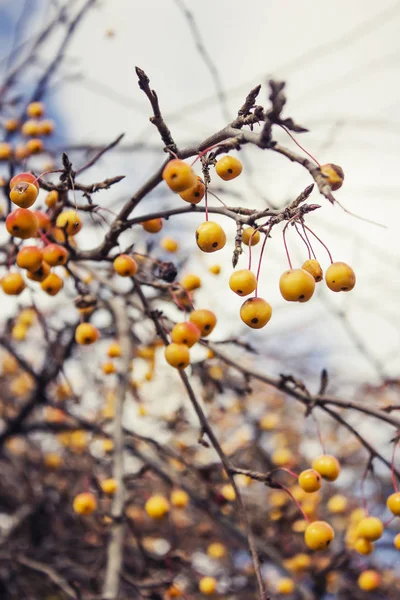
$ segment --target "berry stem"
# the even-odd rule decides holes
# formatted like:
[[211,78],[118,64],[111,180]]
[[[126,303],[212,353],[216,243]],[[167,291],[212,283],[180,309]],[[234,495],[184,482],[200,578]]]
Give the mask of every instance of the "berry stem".
[[170,148],[167,147],[166,149],[168,153],[174,157],[174,158],[179,160],[179,158],[177,154]]
[[310,154],[295,138],[285,126],[281,124],[280,127],[285,131],[298,147],[314,161],[318,166],[319,167],[321,167],[321,165],[315,158],[315,157]]
[[288,221],[283,230],[283,241],[290,269],[292,269],[292,263],[290,257],[286,240],[286,230],[290,222],[291,221]]
[[396,517],[396,515],[391,516],[388,520],[383,523],[383,527],[386,528]]
[[63,171],[62,169],[59,169],[55,170],[50,170],[42,172],[41,174],[37,176],[33,183],[34,184],[39,181],[42,177],[48,174],[57,173],[62,173]]
[[[258,295],[258,286],[261,267],[263,255],[264,254],[265,246],[269,236],[269,233],[271,229],[271,227],[269,227],[265,233],[265,237],[262,244],[258,265],[256,277],[257,282],[257,286],[255,292],[255,297],[259,296]],[[250,245],[249,248],[251,247]]]
[[304,224],[303,223],[303,227],[309,231],[320,243],[325,249],[327,251],[331,264],[333,263],[333,259],[331,254],[328,248],[324,243],[309,227]]
[[305,228],[304,222],[302,222],[302,227],[304,235],[308,243],[311,250],[312,255],[315,260],[316,260],[316,255],[314,251],[313,247],[310,240],[309,240],[306,229]]
[[311,259],[312,257],[310,248],[308,242],[299,230],[297,223],[294,223],[296,231],[306,246],[307,248],[308,254],[308,258]]
[[279,484],[281,488],[282,489],[288,494],[295,503],[299,510],[303,516],[303,518],[308,522],[306,523],[310,523],[310,519],[309,518],[305,513],[302,508],[299,502],[295,499],[293,495],[287,487],[281,484]]
[[194,164],[201,158],[211,150],[219,146],[224,144],[226,142],[219,142],[215,144],[208,147],[204,150],[200,152],[192,163],[191,166],[193,167]]
[[262,226],[258,226],[260,227],[255,228],[249,239],[249,246],[248,244],[249,250],[249,255],[248,270],[251,270],[252,258],[252,242],[253,238],[256,233]]
[[205,215],[206,223],[209,219],[208,204],[208,193],[207,186],[205,186],[205,197],[204,195],[205,203]]
[[326,449],[323,440],[319,423],[313,412],[311,414],[315,424],[319,440],[322,450],[323,454],[326,454]]
[[360,485],[362,498],[363,507],[367,515],[369,514],[368,508],[366,495],[365,494],[364,484],[369,471],[370,465],[368,462],[367,465],[362,477]]

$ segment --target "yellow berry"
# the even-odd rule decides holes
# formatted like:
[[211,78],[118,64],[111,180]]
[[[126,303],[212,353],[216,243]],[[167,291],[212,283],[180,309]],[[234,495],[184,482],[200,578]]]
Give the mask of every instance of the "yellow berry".
[[294,582],[291,578],[285,577],[280,579],[279,579],[276,584],[276,589],[277,593],[284,595],[288,595],[293,593],[294,592],[295,586]]
[[29,104],[26,111],[28,116],[32,118],[38,118],[44,115],[44,104],[38,101],[34,101]]
[[384,529],[382,521],[376,517],[366,517],[359,522],[357,526],[356,533],[358,537],[362,537],[368,540],[373,542],[377,540],[382,536]]
[[400,550],[400,533],[396,535],[394,539],[394,545],[397,550]]
[[198,309],[190,313],[189,320],[196,325],[199,329],[201,333],[201,337],[205,337],[209,335],[213,330],[216,324],[217,320],[215,315],[212,311],[205,309]]
[[117,358],[121,356],[121,347],[119,343],[117,342],[113,342],[113,344],[112,342],[108,348],[107,353],[107,355],[111,358]]
[[242,164],[239,159],[233,156],[227,155],[217,161],[216,166],[216,171],[220,178],[226,181],[231,180],[237,177],[241,174],[242,170]]
[[194,274],[186,274],[181,280],[181,285],[188,291],[192,291],[201,287],[201,280],[199,276]]
[[272,315],[272,308],[268,302],[261,298],[257,297],[258,298],[250,298],[243,303],[240,309],[240,318],[245,324],[254,329],[259,329],[265,326],[269,321]]
[[318,472],[313,469],[308,469],[302,472],[301,472],[298,478],[298,483],[303,490],[308,493],[314,492],[320,489],[322,484],[321,480],[321,476]]
[[218,223],[211,221],[205,221],[196,229],[196,241],[199,248],[204,252],[211,253],[221,249],[225,246],[226,240],[226,236],[224,231]]
[[222,496],[227,500],[231,502],[233,502],[236,498],[236,494],[234,489],[232,485],[231,484],[227,484],[222,487],[221,492]]
[[12,154],[12,148],[10,144],[3,142],[4,143],[0,143],[0,160],[7,160],[11,158]]
[[269,431],[276,428],[279,423],[279,417],[276,413],[272,413],[270,414],[266,414],[260,419],[259,424],[260,428],[265,431]]
[[247,269],[240,269],[240,270],[233,272],[229,280],[230,289],[240,296],[246,296],[253,292],[257,287],[257,281],[256,277],[253,272]]
[[210,544],[207,548],[207,553],[210,558],[219,559],[223,558],[226,554],[226,549],[225,547],[222,543],[216,542]]
[[110,478],[104,480],[100,482],[100,486],[104,494],[110,495],[110,496],[114,495],[117,490],[118,486],[117,482],[114,478]]
[[57,295],[59,291],[63,288],[63,280],[59,276],[54,273],[50,273],[40,284],[43,291],[45,291],[48,295],[53,296]]
[[162,229],[163,225],[163,220],[160,218],[154,218],[156,219],[152,219],[142,222],[141,224],[144,230],[149,233],[157,233]]
[[30,154],[38,154],[42,152],[44,147],[43,141],[41,139],[37,138],[32,138],[27,141],[26,146],[27,152]]
[[65,229],[66,233],[71,236],[75,235],[80,231],[82,227],[82,223],[78,214],[75,210],[68,210],[59,214],[56,221],[56,226],[61,229]]
[[116,368],[113,362],[112,361],[108,361],[104,363],[103,363],[101,367],[103,373],[106,375],[114,374],[116,372]]
[[344,179],[344,173],[341,167],[332,163],[324,164],[320,168],[321,173],[323,174],[330,186],[333,191],[337,190],[342,186]]
[[242,241],[246,246],[250,246],[250,241],[251,239],[251,246],[254,246],[258,244],[260,240],[260,232],[255,230],[253,227],[247,227],[242,230]]
[[200,340],[201,333],[198,327],[191,320],[186,322],[178,323],[173,328],[171,332],[171,339],[173,343],[180,344],[184,344],[190,348]]
[[217,583],[214,577],[202,577],[199,582],[199,589],[202,594],[206,595],[210,595],[214,594],[217,588]]
[[368,555],[372,553],[374,549],[374,544],[370,541],[364,538],[360,537],[355,540],[353,545],[354,549],[355,550],[359,553],[363,555]]
[[178,369],[185,369],[189,365],[190,361],[190,355],[188,347],[184,344],[172,343],[166,347],[164,352],[166,361],[172,366]]
[[73,508],[76,513],[81,514],[86,516],[92,514],[96,510],[97,506],[97,502],[95,496],[91,493],[85,492],[87,493],[81,493],[77,495],[74,499],[73,504]]
[[315,281],[313,276],[309,272],[302,269],[291,269],[285,272],[280,276],[279,286],[281,294],[285,300],[296,302],[307,302],[313,295],[315,287]]
[[7,273],[1,280],[1,285],[2,289],[6,294],[11,295],[18,295],[22,293],[26,286],[24,279],[20,273]]
[[330,455],[321,455],[314,460],[312,464],[312,468],[318,472],[319,472],[322,477],[328,481],[335,481],[338,477],[340,473],[340,465],[338,460],[334,456]]
[[178,489],[180,490],[173,490],[171,494],[170,500],[172,505],[173,506],[177,508],[184,508],[188,505],[189,501],[189,495],[183,490]]
[[148,499],[145,505],[145,510],[147,514],[150,518],[157,519],[161,519],[169,512],[170,508],[168,500],[164,496],[160,495],[154,495]]
[[347,497],[341,494],[336,494],[330,498],[327,504],[327,507],[330,512],[335,513],[344,513],[346,510],[348,503]]
[[293,453],[287,448],[283,448],[276,450],[272,453],[271,458],[272,462],[277,465],[280,466],[284,466],[292,463],[293,461]]
[[93,343],[97,341],[99,337],[99,332],[96,327],[89,323],[82,323],[76,328],[75,335],[75,339],[77,344],[84,345],[88,345]]
[[221,269],[220,265],[216,264],[209,266],[209,272],[215,275],[219,275],[221,271]]
[[205,194],[205,186],[203,182],[199,176],[197,179],[197,183],[193,186],[184,191],[179,194],[183,200],[192,204],[197,204],[201,201]]
[[308,525],[305,531],[305,542],[308,548],[312,550],[323,550],[327,548],[330,544],[334,538],[334,530],[327,522],[323,521],[314,521]]
[[36,200],[38,196],[38,190],[36,186],[32,183],[28,182],[18,182],[11,190],[9,196],[11,201],[18,206],[22,208],[28,208],[33,205]]
[[190,165],[179,159],[173,159],[168,162],[163,171],[162,176],[164,180],[173,192],[179,193],[189,189],[196,185],[197,181],[197,178]]
[[162,248],[163,249],[167,252],[171,253],[175,253],[179,248],[179,245],[177,241],[172,238],[168,237],[166,237],[162,239],[160,244]]
[[56,190],[51,190],[47,195],[45,199],[45,203],[48,208],[52,208],[57,203],[58,199],[58,191]]
[[306,261],[305,261],[302,266],[301,268],[311,274],[316,282],[320,282],[322,280],[323,276],[323,272],[321,267],[318,261],[314,259],[310,259]]
[[126,254],[121,254],[114,259],[113,264],[114,269],[117,274],[123,277],[133,277],[136,273],[138,269],[138,265],[136,261],[130,256]]
[[331,264],[328,268],[325,275],[325,280],[328,287],[334,292],[351,291],[355,287],[356,281],[356,277],[352,268],[344,262],[337,262]]
[[370,591],[374,590],[380,586],[381,580],[380,574],[373,570],[366,570],[361,573],[359,577],[357,582],[360,589],[364,591]]

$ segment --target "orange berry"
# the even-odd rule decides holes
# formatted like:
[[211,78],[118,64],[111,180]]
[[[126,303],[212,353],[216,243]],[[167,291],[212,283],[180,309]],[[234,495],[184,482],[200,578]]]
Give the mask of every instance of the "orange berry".
[[290,269],[283,273],[280,278],[279,285],[281,294],[285,300],[296,302],[307,302],[313,295],[315,287],[315,281],[313,276],[308,272],[302,269]]
[[242,164],[239,159],[233,156],[227,155],[217,161],[216,166],[216,172],[224,181],[228,181],[233,179],[237,177],[241,174],[242,170]]
[[41,283],[41,289],[51,296],[55,296],[63,287],[63,280],[59,276],[54,273],[50,273]]
[[334,530],[327,522],[323,521],[314,521],[308,525],[305,531],[305,542],[308,548],[312,550],[323,550],[327,548],[330,544],[334,538]]
[[1,285],[2,289],[6,294],[11,295],[18,295],[22,293],[26,286],[24,279],[20,273],[7,273],[1,280]]
[[162,249],[170,253],[174,253],[179,249],[179,245],[177,241],[172,238],[168,237],[166,237],[161,240],[160,245]]
[[38,101],[35,101],[30,103],[27,107],[26,111],[28,116],[32,118],[38,118],[44,115],[44,104]]
[[38,219],[34,213],[27,209],[19,208],[8,215],[6,219],[6,228],[10,235],[23,239],[27,239],[34,236],[36,234],[38,227]]
[[210,544],[207,548],[207,553],[210,558],[219,559],[223,558],[226,554],[226,548],[223,544],[218,542],[215,542]]
[[75,333],[75,339],[78,344],[83,345],[87,345],[91,344],[95,342],[99,339],[99,332],[96,327],[89,323],[82,323],[77,326]]
[[184,344],[190,348],[199,341],[201,334],[200,330],[194,323],[190,321],[179,323],[174,326],[171,332],[171,339],[173,343],[180,344]]
[[331,264],[328,268],[325,275],[325,280],[328,287],[335,292],[346,291],[351,291],[355,287],[356,281],[356,276],[352,268],[344,262],[337,262]]
[[36,200],[38,196],[38,191],[37,187],[33,184],[28,182],[20,182],[15,185],[11,190],[9,196],[11,201],[18,206],[22,208],[28,208],[33,205]]
[[163,171],[162,176],[164,180],[172,191],[178,193],[189,189],[196,185],[196,176],[190,165],[179,159],[173,159],[168,162]]
[[194,274],[188,274],[183,277],[181,281],[181,285],[188,291],[192,291],[196,289],[201,287],[201,281],[200,277]]
[[242,241],[246,246],[250,246],[250,240],[251,238],[251,246],[254,246],[258,244],[260,240],[260,232],[255,230],[253,227],[247,227],[242,230]]
[[193,186],[184,191],[179,194],[183,200],[192,204],[197,204],[201,201],[205,194],[205,186],[203,182],[199,176],[197,179],[197,183]]
[[23,172],[16,175],[10,180],[9,185],[10,189],[11,189],[19,183],[32,183],[37,189],[39,192],[39,183],[35,175],[29,172]]
[[189,320],[196,325],[199,329],[201,333],[201,337],[205,337],[209,335],[213,330],[216,324],[217,320],[215,315],[212,311],[205,309],[198,309],[190,313]]
[[374,590],[379,587],[381,583],[381,579],[380,574],[373,570],[366,570],[361,573],[359,577],[357,582],[360,589],[364,591],[370,591]]
[[400,492],[396,492],[392,494],[387,498],[387,506],[390,511],[396,516],[400,516]]
[[137,262],[130,256],[125,254],[121,254],[114,259],[113,266],[117,274],[123,277],[133,277],[136,273],[138,269]]
[[166,361],[172,366],[178,369],[185,369],[189,365],[190,361],[190,355],[188,347],[185,344],[171,343],[165,349],[164,353]]
[[338,190],[342,186],[344,179],[344,173],[341,167],[332,163],[328,163],[320,167],[321,174],[325,177],[331,188],[334,191]]
[[205,221],[196,229],[196,241],[199,248],[204,252],[211,253],[221,249],[225,246],[226,240],[225,232],[219,224],[212,221]]
[[50,267],[47,263],[43,261],[39,267],[37,269],[33,270],[29,270],[27,273],[27,277],[31,280],[35,281],[40,282],[44,281],[48,276],[50,273]]
[[170,508],[168,500],[163,496],[158,494],[149,498],[145,504],[145,510],[147,514],[150,518],[157,519],[161,519],[169,512]]
[[258,298],[250,298],[243,303],[240,309],[240,318],[245,324],[254,329],[259,329],[265,326],[269,321],[272,315],[272,308],[268,302],[261,298],[257,297]]
[[368,540],[360,537],[356,539],[353,546],[354,546],[354,550],[363,555],[369,555],[373,552],[374,548],[374,544]]
[[37,138],[32,138],[28,140],[26,144],[26,148],[30,155],[31,154],[38,154],[42,152],[44,147],[43,141],[41,139]]
[[320,489],[322,484],[321,480],[321,476],[318,472],[313,469],[308,469],[301,472],[298,478],[298,483],[303,490],[308,493],[316,492]]
[[373,542],[377,540],[382,536],[384,529],[382,521],[376,517],[366,517],[358,523],[356,531],[357,537],[361,537]]
[[257,280],[253,272],[247,269],[242,269],[237,271],[233,272],[229,280],[230,289],[240,296],[246,296],[253,292],[257,287]]
[[97,502],[95,497],[92,493],[84,492],[86,493],[81,493],[77,495],[74,499],[73,504],[73,510],[78,514],[84,515],[86,516],[92,514],[96,510],[97,506]]
[[30,271],[34,271],[41,267],[43,256],[42,251],[38,247],[34,246],[25,246],[19,250],[16,260],[18,267],[26,269]]
[[323,272],[321,267],[318,261],[314,259],[310,259],[306,261],[305,261],[302,266],[301,268],[311,274],[316,282],[320,282],[322,280],[323,276]]
[[328,481],[335,481],[338,477],[340,473],[340,463],[334,456],[330,455],[322,455],[313,460],[312,468],[318,472],[322,477]]
[[337,494],[333,496],[332,496],[327,503],[327,507],[330,512],[335,513],[343,513],[347,510],[348,502],[347,497],[341,494]]
[[54,243],[47,245],[43,250],[43,258],[47,264],[51,266],[55,266],[62,265],[66,264],[69,255],[67,250],[64,247]]
[[105,375],[109,375],[112,374],[116,372],[116,369],[114,363],[111,361],[109,361],[102,364],[102,370]]
[[67,234],[72,236],[76,234],[80,231],[82,227],[82,223],[78,214],[75,210],[68,210],[59,214],[56,221],[56,226],[60,228],[65,230]]
[[152,219],[142,222],[141,224],[144,230],[149,233],[157,233],[162,229],[163,225],[163,220],[160,218],[154,218],[156,219]]
[[48,208],[52,208],[57,203],[59,195],[57,190],[51,190],[47,195],[45,199],[45,203]]

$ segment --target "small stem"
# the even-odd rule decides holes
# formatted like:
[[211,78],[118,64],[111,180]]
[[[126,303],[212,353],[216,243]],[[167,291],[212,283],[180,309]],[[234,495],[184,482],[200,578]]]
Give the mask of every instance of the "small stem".
[[304,222],[302,222],[302,227],[304,235],[308,243],[312,253],[313,258],[316,260],[316,255],[314,251],[313,247],[310,240],[309,240],[306,229],[305,228]]
[[255,297],[259,296],[258,295],[258,286],[261,267],[263,255],[264,254],[265,246],[271,229],[271,225],[267,231],[265,235],[261,249],[258,265],[256,277],[257,283],[257,287],[255,291]]
[[291,221],[288,221],[285,226],[282,233],[283,233],[283,241],[290,269],[292,269],[292,263],[290,257],[286,240],[286,230],[290,222]]
[[324,243],[309,227],[304,224],[304,228],[308,230],[320,243],[325,249],[327,251],[331,264],[333,263],[333,259],[331,254],[328,248]]
[[215,148],[225,143],[225,141],[221,142],[219,142],[208,147],[204,150],[199,153],[198,154],[194,161],[193,161],[191,166],[192,166],[201,158],[210,151]]
[[205,197],[204,195],[205,201],[205,213],[206,223],[209,219],[208,204],[208,195],[207,184],[205,187]]
[[304,236],[301,233],[298,228],[297,223],[295,223],[295,227],[296,231],[306,246],[307,247],[308,255],[308,256],[309,261],[312,257],[310,248],[308,243]]
[[314,412],[311,413],[313,419],[316,426],[318,436],[319,440],[322,450],[323,454],[326,454],[326,449],[323,440],[321,432],[320,426],[316,417],[315,416]]
[[284,125],[280,125],[280,126],[289,136],[300,149],[304,152],[320,167],[321,167],[321,164],[304,148],[294,137],[290,132]]
[[295,503],[299,510],[303,516],[304,519],[309,523],[310,523],[310,519],[309,518],[305,513],[302,508],[299,502],[295,499],[293,495],[287,487],[281,484],[279,484],[281,488],[282,489],[288,494]]
[[398,443],[398,439],[397,441],[395,441],[393,445],[393,449],[391,465],[391,476],[393,485],[395,492],[398,492],[398,486],[396,478],[395,467],[395,455]]

